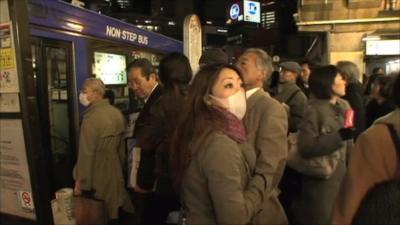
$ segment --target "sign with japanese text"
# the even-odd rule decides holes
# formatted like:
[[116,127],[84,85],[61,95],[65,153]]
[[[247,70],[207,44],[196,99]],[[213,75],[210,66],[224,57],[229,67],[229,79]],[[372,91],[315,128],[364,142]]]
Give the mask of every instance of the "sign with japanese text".
[[35,219],[33,199],[31,193],[31,184],[25,148],[25,144],[22,123],[21,119],[0,119],[0,185],[1,189],[0,194],[0,211],[10,214],[30,219]]
[[13,44],[12,29],[11,23],[2,23],[0,26],[0,93],[12,93],[19,92],[18,79],[16,64],[15,49]]
[[1,113],[5,113],[20,112],[20,105],[18,93],[0,93],[0,111]]

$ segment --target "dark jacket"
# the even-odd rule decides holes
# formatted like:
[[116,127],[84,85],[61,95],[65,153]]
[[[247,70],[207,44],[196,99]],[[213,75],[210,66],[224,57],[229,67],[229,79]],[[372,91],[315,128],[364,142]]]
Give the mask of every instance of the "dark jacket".
[[365,130],[365,110],[363,98],[363,91],[361,83],[357,82],[358,83],[351,83],[347,85],[346,90],[346,95],[342,98],[348,101],[351,107],[354,111],[355,112],[354,116],[355,134],[355,138],[357,138],[359,134]]
[[280,85],[279,84],[278,93],[273,97],[277,100],[282,103],[284,103],[289,106],[290,110],[289,121],[289,132],[295,132],[298,130],[299,126],[302,121],[304,112],[307,102],[307,98],[300,88],[294,83],[288,82]]
[[[154,169],[155,165],[155,149],[142,149],[141,154],[141,159],[139,165],[137,177],[137,182],[139,186],[144,189],[149,190],[153,188],[155,179]],[[150,115],[150,111],[156,101],[158,100],[162,93],[162,88],[159,84],[153,91],[144,105],[143,109],[140,113],[135,123],[133,134],[133,138],[137,138],[146,126],[146,122],[149,121]]]
[[170,175],[168,151],[169,147],[170,139],[177,125],[178,116],[181,112],[185,101],[185,94],[181,93],[165,92],[153,105],[149,113],[149,117],[140,133],[137,134],[137,145],[146,151],[149,150],[155,150],[155,167],[153,168],[157,181],[156,193],[166,195],[174,194],[172,187],[171,179]]
[[367,104],[366,109],[366,128],[370,127],[376,119],[385,115],[393,111],[396,107],[391,101],[387,101],[387,100],[381,103],[379,103],[374,99]]
[[303,78],[298,78],[296,82],[297,86],[301,89],[308,99],[310,96],[311,90],[310,92],[309,84],[302,79]]

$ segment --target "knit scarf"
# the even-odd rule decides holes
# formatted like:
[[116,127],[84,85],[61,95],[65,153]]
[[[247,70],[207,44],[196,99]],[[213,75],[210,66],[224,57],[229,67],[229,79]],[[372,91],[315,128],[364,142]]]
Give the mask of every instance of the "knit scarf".
[[246,130],[242,121],[233,114],[227,110],[223,108],[217,106],[213,106],[212,109],[212,117],[214,128],[222,132],[229,137],[238,143],[243,143],[247,141],[246,134]]

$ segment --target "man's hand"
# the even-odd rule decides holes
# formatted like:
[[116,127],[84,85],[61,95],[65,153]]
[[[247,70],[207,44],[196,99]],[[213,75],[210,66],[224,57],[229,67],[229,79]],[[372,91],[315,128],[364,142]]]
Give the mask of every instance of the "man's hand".
[[75,182],[74,193],[76,195],[81,195],[82,194],[79,181],[77,181]]

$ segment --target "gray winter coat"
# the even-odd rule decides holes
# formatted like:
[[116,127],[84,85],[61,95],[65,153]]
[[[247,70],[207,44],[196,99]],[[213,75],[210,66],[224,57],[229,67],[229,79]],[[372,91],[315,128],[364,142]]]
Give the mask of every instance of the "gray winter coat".
[[339,162],[335,171],[329,179],[321,179],[303,175],[302,184],[302,190],[300,196],[294,200],[293,209],[295,220],[298,224],[310,225],[324,225],[329,224],[334,205],[342,180],[346,171],[346,157],[348,149],[352,146],[352,141],[343,141],[337,131],[344,126],[345,112],[349,107],[348,102],[339,98],[336,105],[331,104],[328,100],[311,99],[304,115],[304,120],[299,130],[298,143],[298,152],[305,158],[309,158],[328,155],[335,152],[339,151]]
[[240,225],[249,224],[251,219],[257,212],[260,207],[262,197],[255,186],[248,185],[249,181],[252,177],[255,161],[255,156],[254,151],[248,144],[239,144],[221,132],[212,131],[208,132],[203,132],[209,135],[203,135],[192,142],[191,147],[193,156],[183,178],[181,194],[182,200],[182,204],[187,220],[187,224],[196,224],[203,225],[222,224],[231,225],[236,224]]

